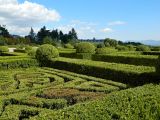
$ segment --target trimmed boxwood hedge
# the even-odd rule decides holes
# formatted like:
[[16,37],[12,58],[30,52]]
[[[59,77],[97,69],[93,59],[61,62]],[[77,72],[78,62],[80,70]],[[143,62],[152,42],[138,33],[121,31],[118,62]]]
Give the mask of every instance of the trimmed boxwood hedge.
[[11,59],[5,60],[0,60],[0,69],[7,69],[22,68],[26,68],[34,66],[38,66],[39,65],[36,59],[24,58],[20,59],[13,59],[9,60]]
[[156,66],[158,61],[157,58],[159,57],[155,56],[146,56],[142,55],[138,56],[128,55],[111,55],[113,54],[105,55],[89,54],[85,53],[87,54],[81,53],[82,54],[70,53],[60,53],[60,56],[63,57],[70,58],[83,59],[87,59],[97,61],[102,61],[106,62],[119,63],[127,64],[136,65],[151,66]]
[[94,54],[96,55],[92,55],[92,60],[97,61],[111,62],[116,63],[120,63],[127,64],[136,65],[151,66],[156,66],[158,61],[156,56],[154,57],[137,56],[136,57],[123,55],[122,56],[108,55],[98,55]]
[[52,120],[159,120],[160,116],[160,101],[159,103],[160,95],[160,85],[155,85],[149,84],[151,85],[147,85],[140,87],[124,90],[119,92],[115,92],[107,95],[107,96],[100,100],[98,100],[91,102],[79,104],[76,105],[68,108],[45,114],[44,112],[41,113],[37,116],[36,116],[34,120],[41,120],[45,119]]
[[52,67],[58,69],[65,70],[81,74],[89,75],[91,76],[98,77],[106,79],[109,79],[114,81],[123,83],[127,84],[131,86],[137,86],[142,85],[148,83],[159,83],[160,81],[160,76],[153,71],[152,68],[149,67],[137,66],[130,65],[120,64],[115,65],[117,64],[112,65],[111,63],[105,63],[95,64],[100,62],[84,61],[84,62],[80,60],[76,59],[68,60],[70,59],[64,58],[66,59],[62,58],[56,61],[52,62],[53,61],[48,62],[48,67]]
[[144,52],[141,54],[146,55],[160,55],[160,52],[158,51],[151,51],[149,52]]

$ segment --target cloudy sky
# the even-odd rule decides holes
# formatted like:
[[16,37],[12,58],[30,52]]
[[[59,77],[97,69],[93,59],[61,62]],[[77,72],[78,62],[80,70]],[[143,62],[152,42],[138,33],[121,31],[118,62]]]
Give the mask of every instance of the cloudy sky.
[[73,26],[76,30],[79,38],[94,38],[92,37],[100,38],[104,38],[108,37],[117,39],[125,41],[126,40],[147,40],[149,39],[160,40],[160,0],[27,0],[29,1],[23,0],[0,0],[0,24],[6,26],[10,33],[14,34],[23,35],[27,35],[29,32],[32,26],[36,32],[44,25],[49,29],[54,29],[58,28],[64,32],[68,32]]

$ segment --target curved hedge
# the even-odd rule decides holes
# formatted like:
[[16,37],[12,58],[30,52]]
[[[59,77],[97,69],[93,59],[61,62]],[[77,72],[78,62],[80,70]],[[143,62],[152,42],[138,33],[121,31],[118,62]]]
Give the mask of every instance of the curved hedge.
[[140,87],[134,88],[126,90],[123,90],[119,92],[115,92],[107,95],[106,97],[101,100],[99,100],[91,102],[79,104],[72,107],[45,114],[44,112],[40,113],[39,116],[35,117],[35,119],[42,119],[63,120],[112,120],[159,120],[160,116],[160,100],[159,102],[160,96],[160,85],[155,85],[149,84],[151,85],[147,85]]

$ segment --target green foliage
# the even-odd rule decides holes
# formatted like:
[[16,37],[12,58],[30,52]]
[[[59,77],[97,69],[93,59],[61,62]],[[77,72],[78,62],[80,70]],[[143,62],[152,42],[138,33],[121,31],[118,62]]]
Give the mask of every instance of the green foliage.
[[104,48],[106,46],[102,43],[98,43],[100,44],[97,44],[97,48]]
[[116,49],[118,49],[118,51],[129,51],[129,48],[126,46],[122,46],[118,45],[117,47],[116,45]]
[[127,46],[130,52],[131,51],[135,51],[137,49],[132,45],[127,45]]
[[6,43],[6,38],[2,36],[0,36],[0,45],[5,45]]
[[96,50],[96,54],[108,54],[116,52],[117,50],[113,48],[103,47],[105,48],[97,48]]
[[104,41],[105,46],[108,47],[108,46],[115,47],[118,45],[118,41],[114,39],[106,38]]
[[108,120],[118,119],[119,120],[141,120],[157,120],[159,119],[160,111],[160,105],[159,101],[160,97],[159,93],[160,91],[160,85],[154,85],[150,84],[152,85],[148,85],[140,87],[134,88],[119,92],[115,92],[106,96],[104,99],[95,101],[89,103],[76,105],[76,106],[61,110],[57,111],[53,113],[49,113],[45,115],[43,114],[37,117],[37,120],[40,119],[64,120],[78,120],[87,119],[91,120],[95,119]]
[[7,46],[0,46],[0,53],[8,52],[9,50]]
[[158,47],[153,47],[152,46],[151,51],[160,51],[160,46],[156,46]]
[[158,63],[154,66],[156,66],[156,70],[157,74],[160,74],[160,55],[158,58]]
[[137,45],[136,51],[150,51],[150,48],[147,46],[143,45],[139,45],[138,47]]
[[76,48],[76,52],[79,53],[92,53],[90,54],[95,53],[95,47],[92,43],[86,42],[81,42],[80,44],[79,42]]
[[35,58],[36,54],[36,50],[34,49],[28,51],[28,55],[32,57],[33,58]]
[[73,46],[72,45],[68,43],[69,44],[65,44],[64,47],[64,48],[73,49],[75,47]]
[[53,42],[52,38],[47,36],[47,38],[46,36],[43,40],[43,44],[51,44],[52,46]]
[[1,30],[0,35],[0,36],[7,37],[9,37],[10,36],[8,31],[5,27],[5,25],[1,25],[3,26],[0,25],[0,32]]
[[59,53],[57,49],[57,48],[54,47],[54,46],[47,44],[43,44],[45,45],[41,45],[37,50],[36,53],[36,58],[40,63],[40,64],[44,65],[47,64],[48,61],[53,59],[59,57]]
[[71,71],[73,71],[77,73],[89,75],[106,79],[111,79],[111,80],[120,82],[131,85],[132,86],[140,85],[151,82],[151,81],[156,83],[159,81],[158,76],[157,76],[151,73],[156,71],[154,67],[140,66],[129,65],[125,64],[110,63],[104,62],[100,62],[87,60],[73,59],[65,58],[61,58],[49,65],[51,68],[51,66],[55,68],[60,69]]
[[38,66],[38,64],[36,60],[34,59],[26,58],[23,58],[19,59],[15,59],[1,60],[0,63],[0,69],[9,69],[22,68],[26,68],[34,66]]
[[157,62],[158,62],[157,57],[158,56],[153,56],[137,55],[128,55],[114,54],[116,55],[112,54],[104,55],[106,54],[102,55],[92,55],[92,60],[97,61],[101,61],[115,63],[120,63],[134,65],[149,66],[156,66]]
[[160,52],[158,51],[150,51],[148,52],[144,52],[141,54],[146,55],[160,55]]
[[31,50],[32,50],[32,46],[29,46],[29,45],[25,47],[25,51],[27,52]]

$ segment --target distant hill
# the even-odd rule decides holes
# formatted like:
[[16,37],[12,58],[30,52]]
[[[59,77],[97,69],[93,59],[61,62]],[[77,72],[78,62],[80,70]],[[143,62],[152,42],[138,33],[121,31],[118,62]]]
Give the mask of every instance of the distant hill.
[[160,46],[160,40],[135,40],[137,41],[133,40],[129,40],[124,42],[129,42],[127,41],[132,42],[139,42],[146,45],[156,46]]
[[160,46],[160,40],[142,40],[144,41],[139,41],[142,43],[146,45],[159,46]]

